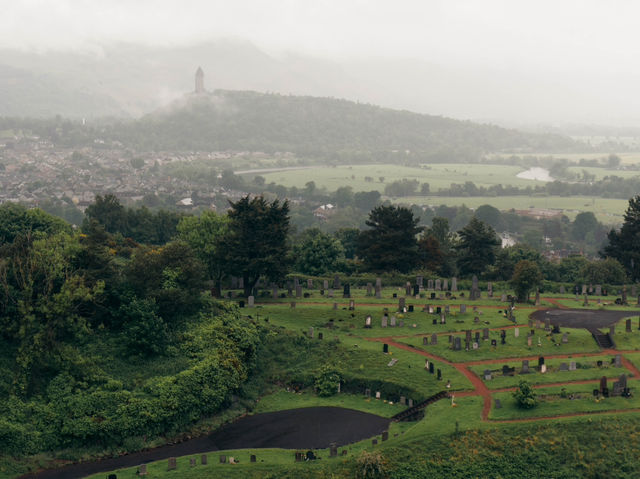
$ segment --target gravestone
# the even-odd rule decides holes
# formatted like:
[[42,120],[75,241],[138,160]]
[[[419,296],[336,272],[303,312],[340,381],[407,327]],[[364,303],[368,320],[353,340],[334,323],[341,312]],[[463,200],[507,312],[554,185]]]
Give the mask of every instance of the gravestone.
[[332,289],[328,289],[328,296],[329,298],[333,298],[334,296],[334,290]]
[[517,338],[519,337],[519,334],[520,328],[516,327],[515,329],[514,327],[514,337]]
[[489,339],[489,328],[483,328],[482,333],[483,331],[483,340],[485,340],[485,341]]
[[542,364],[540,367],[540,372],[542,373],[546,373],[547,369],[547,368],[546,364]]
[[581,294],[587,294],[587,285],[585,284],[582,285],[582,290]]
[[444,291],[448,291],[449,287],[448,283],[448,279],[444,278],[442,284],[442,288]]
[[372,328],[372,317],[369,315],[368,315],[365,320],[365,328],[369,329]]
[[450,305],[446,304],[448,305],[445,305],[445,311],[444,309],[445,314],[449,314],[450,312]]
[[333,288],[334,289],[339,289],[341,286],[339,275],[335,274],[337,275],[334,275]]
[[401,405],[405,406],[406,404],[406,400],[405,396],[401,396],[399,401]]
[[563,333],[561,341],[563,344],[567,344],[568,342],[568,333],[564,332],[566,333]]
[[205,454],[204,454],[200,456],[201,461],[201,465],[207,465],[208,461],[207,455]]
[[441,380],[442,378],[442,374],[441,369],[437,369],[437,380]]
[[220,455],[219,458],[219,462],[222,464],[226,463],[226,455]]
[[504,293],[502,293],[501,298],[501,302],[507,302],[507,295]]
[[416,278],[416,285],[419,287],[423,287],[423,283],[424,281],[423,276],[419,275]]
[[529,335],[527,337],[527,346],[530,347],[532,346],[532,337],[533,336]]
[[434,288],[434,284],[432,279],[430,279],[429,278],[428,283],[427,289],[429,290],[433,290]]
[[175,457],[170,457],[168,460],[168,470],[175,470],[177,467],[177,462]]
[[389,347],[387,343],[383,343],[383,353],[388,354]]
[[474,319],[474,324],[479,324],[480,320],[481,319],[477,316],[475,316]]
[[370,388],[366,388],[365,391],[365,396],[368,398],[372,397],[371,396],[371,390]]
[[417,300],[420,296],[420,288],[417,284],[413,286],[413,295]]
[[440,291],[442,290],[441,285],[441,281],[440,279],[436,279],[435,284],[435,289],[436,291]]
[[564,362],[560,364],[559,371],[569,371],[569,367],[567,363]]
[[310,338],[313,338],[314,336],[314,327],[309,327],[309,332],[308,334]]
[[500,334],[501,338],[501,344],[506,344],[506,330],[502,329]]
[[624,285],[622,291],[622,305],[628,305],[627,298],[627,294],[626,285]]
[[528,374],[529,372],[529,361],[527,360],[522,360],[522,368],[520,374]]
[[584,299],[583,306],[588,306],[589,303],[588,298],[588,294],[586,293],[584,293]]
[[333,310],[337,310],[338,308],[338,303],[335,303],[334,301],[333,306]]
[[311,279],[307,279],[307,289],[313,289],[313,280]]
[[540,294],[539,290],[536,290],[535,301],[535,306],[540,306]]
[[456,292],[458,291],[457,282],[457,278],[455,277],[453,277],[451,281],[451,290],[452,292]]
[[493,289],[492,282],[488,282],[487,285],[487,293],[488,297],[492,298],[493,296]]
[[622,367],[621,355],[620,354],[616,354],[614,358],[614,367],[618,368]]
[[604,392],[607,388],[607,380],[606,376],[602,376],[600,380],[600,388],[599,388],[601,393],[604,394]]
[[323,340],[323,333],[321,332],[318,333],[318,338],[319,340]]
[[496,398],[495,401],[495,408],[497,409],[501,409],[501,403],[500,399]]
[[367,296],[371,296],[373,291],[373,284],[371,283],[367,283],[367,287],[366,285],[367,290],[366,294]]
[[343,288],[343,298],[350,298],[350,284],[346,282]]
[[414,404],[413,399],[408,399],[408,407],[411,408],[412,408]]
[[299,283],[295,288],[296,293],[296,297],[298,298],[302,297],[302,287]]
[[[432,305],[428,305],[428,313],[430,314],[434,314],[434,307]],[[639,323],[639,329],[640,327],[640,321]]]
[[248,299],[248,306],[249,308],[253,308],[254,306],[255,300],[254,296],[249,296]]
[[238,289],[244,289],[244,279],[243,277],[239,277],[238,280]]
[[323,280],[323,288],[324,290],[328,290],[329,288],[329,284],[328,280]]
[[478,279],[476,275],[474,275],[472,279],[472,287],[470,291],[469,299],[472,300],[476,300],[480,298],[480,291],[478,287]]
[[429,365],[429,372],[430,374],[434,374],[435,370],[435,367],[433,362],[430,362]]
[[472,331],[470,330],[466,330],[465,333],[465,341],[469,343],[471,343],[472,339]]
[[577,369],[577,365],[575,361],[571,361],[569,364],[569,371],[575,371]]
[[376,439],[372,439],[372,445],[374,446],[378,444],[378,440]]
[[143,476],[148,474],[147,471],[147,465],[145,464],[141,464],[138,468],[138,473],[136,473],[140,476]]
[[627,319],[626,322],[626,331],[627,333],[631,333],[632,332],[631,319]]
[[487,381],[492,379],[492,374],[491,370],[486,369],[485,371],[484,369],[484,380]]
[[411,296],[412,287],[410,282],[407,282],[405,285],[405,296]]
[[491,346],[496,347],[497,347],[497,340],[493,339],[491,341]]
[[601,296],[602,294],[602,286],[599,284],[597,284],[595,288],[595,295],[597,296]]
[[257,461],[256,455],[250,455],[250,462],[252,463],[256,463]]
[[455,351],[460,351],[461,349],[461,338],[457,336],[454,338],[453,349]]
[[334,443],[333,442],[330,446],[330,457],[337,457],[338,453],[337,445]]
[[190,463],[190,467],[195,467],[197,465],[196,462],[196,458],[194,457],[190,458],[189,459]]
[[296,302],[291,302],[290,304],[290,308],[295,309],[296,307]]
[[475,333],[474,341],[479,343],[480,341],[480,333],[481,332],[477,331]]
[[398,299],[398,311],[403,312],[404,312],[405,305],[406,303],[406,299],[403,297]]
[[561,294],[565,294],[566,292],[564,285],[561,285],[559,289],[559,293]]
[[349,302],[349,311],[354,311],[355,309],[355,302],[352,298]]
[[435,333],[434,332],[431,336],[431,340],[430,344],[433,345],[437,345],[437,334]]
[[444,312],[442,312],[441,315],[440,320],[441,324],[446,324],[446,317]]
[[397,321],[395,316],[392,315],[390,319],[390,327],[395,327],[396,325],[396,321]]
[[538,365],[539,367],[545,364],[545,360],[544,357],[540,356],[538,359]]
[[466,313],[466,304],[461,304],[460,307],[460,313],[462,314]]

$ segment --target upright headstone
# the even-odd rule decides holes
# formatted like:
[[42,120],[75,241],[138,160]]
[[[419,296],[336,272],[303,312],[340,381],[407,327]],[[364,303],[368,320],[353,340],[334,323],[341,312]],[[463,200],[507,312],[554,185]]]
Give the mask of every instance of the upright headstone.
[[343,292],[343,298],[350,298],[350,285],[349,283],[345,283],[344,285]]
[[341,286],[340,278],[338,274],[334,275],[333,288],[334,289],[339,289]]
[[485,341],[489,339],[489,328],[483,328],[482,333],[483,331],[483,340],[485,340]]
[[197,465],[196,462],[196,458],[194,457],[190,457],[192,458],[189,458],[190,463],[190,467],[195,467]]
[[517,338],[519,337],[519,334],[520,328],[516,327],[514,329],[514,337]]
[[424,279],[422,275],[418,275],[416,278],[416,285],[418,285],[418,287],[423,287],[423,285]]
[[602,376],[600,380],[600,391],[603,395],[604,393],[604,391],[607,390],[607,380],[606,376]]
[[575,371],[577,368],[577,363],[574,361],[570,361],[569,366],[569,371]]
[[461,304],[460,307],[460,313],[462,314],[466,313],[466,304]]
[[501,296],[501,302],[507,302],[507,297],[506,293],[502,293]]
[[434,288],[433,279],[429,279],[428,282],[428,290],[433,290]]
[[444,279],[443,280],[442,287],[444,291],[448,291],[449,287],[448,283],[448,279],[446,278]]
[[141,464],[138,468],[138,475],[141,476],[147,475],[147,465],[145,464]]
[[297,298],[303,297],[302,296],[302,287],[299,283],[295,288],[296,293],[295,293]]
[[561,294],[565,294],[566,292],[564,285],[560,285],[559,292]]
[[478,287],[478,279],[476,275],[474,275],[472,279],[472,287],[470,293],[470,300],[476,300],[480,298],[480,291]]
[[366,285],[367,290],[366,294],[367,296],[371,296],[373,291],[373,284],[371,283],[367,283],[367,287]]
[[540,306],[540,294],[539,290],[536,290],[535,301],[535,306]]
[[372,319],[371,315],[368,315],[365,320],[365,328],[370,329],[372,326]]
[[487,285],[487,293],[488,297],[493,297],[493,287],[492,282],[488,282]]
[[564,332],[561,341],[563,344],[567,344],[568,342],[568,333],[566,332]]
[[586,293],[584,293],[584,299],[583,306],[588,306],[589,302],[588,301],[588,294]]
[[175,457],[170,457],[168,460],[168,470],[175,470],[177,467],[177,462]]
[[390,325],[391,327],[395,327],[396,325],[396,321],[397,321],[395,316],[393,314],[390,319]]
[[457,278],[455,277],[453,277],[451,283],[451,290],[452,292],[456,292],[458,291],[457,282]]
[[323,280],[323,288],[324,290],[328,290],[329,288],[329,284],[328,280]]
[[454,348],[453,346],[454,351],[460,351],[461,349],[461,338],[458,336],[457,335],[454,339]]
[[315,337],[314,336],[314,327],[309,327],[309,331],[308,336],[311,338]]
[[254,303],[255,299],[254,296],[249,296],[248,299],[248,307],[250,308],[254,307]]
[[588,285],[584,284],[582,286],[582,293],[580,294],[587,294],[587,286]]
[[436,291],[440,291],[442,290],[441,285],[441,281],[440,279],[436,279],[435,284],[435,289]]
[[404,297],[400,297],[398,303],[398,311],[403,312],[405,307],[405,299]]
[[522,360],[522,368],[520,373],[523,374],[527,374],[530,372],[529,369],[529,361],[527,360]]
[[208,459],[206,454],[202,454],[200,458],[201,460],[201,465],[207,465],[208,463]]
[[595,288],[595,295],[597,296],[601,296],[602,294],[602,286],[599,284],[597,284]]
[[219,462],[222,464],[226,463],[226,455],[220,455],[219,458]]
[[434,332],[431,336],[431,345],[437,345],[437,334],[435,333]]
[[622,289],[622,305],[628,305],[627,296],[627,292],[626,285],[624,285]]
[[618,368],[622,367],[622,359],[620,354],[616,354],[614,358],[614,365],[617,369]]
[[627,333],[631,333],[632,331],[631,319],[627,319],[626,322],[626,331]]
[[381,322],[381,326],[382,328],[386,328],[388,324],[388,316],[386,314],[382,317]]
[[355,302],[352,298],[349,302],[349,309],[350,311],[354,311],[355,309]]

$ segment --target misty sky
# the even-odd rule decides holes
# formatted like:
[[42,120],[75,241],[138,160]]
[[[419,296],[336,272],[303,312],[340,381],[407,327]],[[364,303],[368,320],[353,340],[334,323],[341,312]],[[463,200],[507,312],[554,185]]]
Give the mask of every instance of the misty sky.
[[[635,100],[640,72],[640,3],[631,1],[564,0],[560,1],[478,0],[463,1],[407,0],[379,1],[345,0],[216,1],[210,0],[1,0],[0,47],[11,48],[100,51],[100,45],[122,42],[132,42],[156,45],[183,45],[226,37],[248,40],[274,56],[295,52],[341,61],[368,58],[407,58],[469,70],[478,67],[497,75],[503,72],[516,78],[531,75],[551,89],[558,83],[565,92],[577,87],[581,104],[593,100],[601,111],[606,111],[609,102],[618,116],[637,118]],[[627,111],[622,111],[628,100],[633,102]]]

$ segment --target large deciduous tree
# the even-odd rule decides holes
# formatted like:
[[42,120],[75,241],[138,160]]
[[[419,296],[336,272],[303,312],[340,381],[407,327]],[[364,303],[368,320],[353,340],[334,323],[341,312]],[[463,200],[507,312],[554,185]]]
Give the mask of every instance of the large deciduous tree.
[[323,233],[318,228],[313,228],[305,231],[301,242],[294,247],[295,266],[295,270],[304,274],[319,275],[337,271],[339,262],[344,259],[344,249],[340,241],[333,236]]
[[288,272],[291,261],[287,240],[290,227],[289,218],[289,205],[287,200],[281,203],[278,199],[270,203],[260,196],[251,199],[248,195],[236,202],[230,202],[231,208],[228,214],[229,218],[229,232],[223,243],[227,261],[227,273],[234,275],[242,276],[244,281],[244,296],[249,296],[262,275],[273,281],[279,280]]
[[623,225],[619,231],[611,230],[608,235],[609,244],[603,250],[602,255],[616,259],[622,264],[630,276],[632,281],[636,281],[640,276],[640,195],[630,199],[628,207],[625,213]]
[[362,232],[359,237],[359,253],[368,269],[378,272],[395,270],[401,272],[407,272],[415,268],[418,258],[418,245],[416,235],[423,229],[418,226],[419,218],[415,217],[408,208],[397,206],[380,206],[373,209],[370,213],[366,225],[371,228]]
[[542,283],[543,277],[539,267],[535,262],[527,260],[521,260],[515,266],[513,275],[511,279],[511,283],[520,302],[528,301],[530,292],[540,285]]
[[500,244],[495,231],[488,225],[475,217],[461,230],[457,232],[461,241],[455,247],[458,252],[458,267],[462,275],[478,275],[484,272],[487,266],[492,264],[495,260],[496,250]]
[[228,231],[229,220],[227,216],[219,215],[212,211],[205,211],[199,216],[189,216],[183,217],[177,227],[178,238],[186,242],[191,247],[205,267],[208,279],[213,282],[212,295],[219,296],[221,289],[221,282],[224,278],[225,274],[226,251],[223,246],[223,242]]

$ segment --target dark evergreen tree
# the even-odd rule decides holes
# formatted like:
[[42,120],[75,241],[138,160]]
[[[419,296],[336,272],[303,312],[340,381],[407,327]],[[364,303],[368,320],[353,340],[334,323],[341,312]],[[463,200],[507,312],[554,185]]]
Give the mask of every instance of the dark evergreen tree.
[[473,217],[469,223],[461,230],[457,232],[461,241],[454,247],[458,252],[458,267],[462,275],[466,276],[475,274],[478,275],[484,272],[486,267],[494,263],[496,255],[496,249],[501,245],[495,231],[488,225],[475,217]]
[[391,271],[408,272],[416,267],[418,259],[418,245],[416,235],[423,229],[418,226],[419,218],[415,217],[408,208],[397,206],[379,206],[372,210],[366,223],[371,229],[363,231],[359,237],[359,253],[368,269],[376,272]]
[[602,256],[617,259],[624,267],[633,282],[640,278],[640,195],[629,199],[629,205],[625,213],[623,225],[619,231],[612,229],[608,235],[609,244],[603,249]]
[[270,203],[261,196],[250,199],[248,195],[234,203],[230,201],[231,209],[228,214],[230,220],[229,227],[229,232],[223,243],[227,256],[227,274],[244,277],[244,296],[249,296],[261,276],[273,281],[280,280],[289,270],[291,261],[287,239],[290,227],[289,220],[289,203],[285,200],[282,204],[278,199]]

